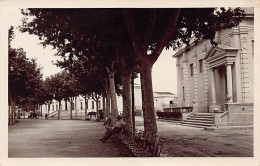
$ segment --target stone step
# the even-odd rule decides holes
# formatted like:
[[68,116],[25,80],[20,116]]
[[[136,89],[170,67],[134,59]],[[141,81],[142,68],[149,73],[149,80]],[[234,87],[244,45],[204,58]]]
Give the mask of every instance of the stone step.
[[190,116],[194,117],[213,117],[213,115],[207,114],[194,114]]
[[181,124],[185,124],[192,125],[204,126],[208,127],[211,126],[215,126],[215,124],[213,123],[208,123],[198,122],[184,121],[182,122],[181,123]]
[[183,121],[184,122],[188,122],[201,123],[205,123],[214,124],[213,121],[214,120],[202,120],[192,119],[188,119]]
[[203,128],[211,127],[215,126],[213,119],[213,117],[214,115],[210,113],[196,113],[198,114],[193,114],[188,117],[187,116],[187,120],[182,121],[180,124],[184,126],[188,126],[192,127]]
[[211,126],[203,126],[190,124],[180,124],[183,126],[193,127],[198,128],[202,128],[213,127]]
[[213,120],[212,116],[211,118],[201,117],[187,117],[187,120],[194,120],[207,121],[213,121]]

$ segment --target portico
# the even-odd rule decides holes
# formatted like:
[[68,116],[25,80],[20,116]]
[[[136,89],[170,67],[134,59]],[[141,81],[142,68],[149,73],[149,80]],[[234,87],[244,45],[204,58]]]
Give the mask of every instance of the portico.
[[233,103],[234,99],[233,85],[233,81],[232,81],[235,76],[235,73],[233,73],[233,68],[235,64],[235,58],[237,55],[238,49],[234,48],[224,45],[219,44],[216,46],[211,46],[204,59],[209,65],[211,81],[211,99],[210,103],[209,112],[221,112],[225,110],[225,103]]

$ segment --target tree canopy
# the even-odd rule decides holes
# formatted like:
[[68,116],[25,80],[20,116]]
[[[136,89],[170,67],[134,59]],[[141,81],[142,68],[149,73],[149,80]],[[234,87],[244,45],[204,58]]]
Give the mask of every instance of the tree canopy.
[[[153,93],[151,74],[151,70],[153,65],[161,54],[162,50],[165,48],[169,49],[171,46],[174,50],[183,43],[188,46],[193,37],[196,42],[202,39],[209,39],[214,45],[215,32],[222,29],[231,28],[238,25],[242,18],[245,16],[244,11],[239,8],[232,9],[230,8],[147,8],[99,9],[84,9],[30,9],[21,12],[25,15],[21,31],[37,35],[43,41],[42,45],[51,45],[58,50],[58,55],[64,57],[64,62],[71,64],[79,59],[85,58],[82,62],[86,62],[90,66],[97,69],[104,72],[106,67],[108,75],[117,71],[123,71],[128,68],[134,68],[137,59],[140,63],[142,95],[142,107],[144,115],[144,120],[145,136],[150,140],[154,139],[157,130],[154,112]],[[32,21],[29,21],[28,17],[33,17]],[[111,82],[114,77],[109,77]],[[109,83],[114,86],[114,82]]]

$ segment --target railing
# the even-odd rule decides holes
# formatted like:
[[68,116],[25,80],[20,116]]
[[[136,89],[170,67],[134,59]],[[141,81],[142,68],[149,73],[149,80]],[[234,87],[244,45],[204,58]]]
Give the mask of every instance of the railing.
[[165,111],[161,112],[156,112],[156,116],[157,115],[159,119],[165,119],[178,120],[182,120],[183,114],[186,113],[191,113],[193,109],[193,107],[175,107],[173,108],[166,108],[162,109]]
[[193,111],[193,107],[175,107],[171,108],[165,108],[164,107],[163,112],[177,112],[188,113]]

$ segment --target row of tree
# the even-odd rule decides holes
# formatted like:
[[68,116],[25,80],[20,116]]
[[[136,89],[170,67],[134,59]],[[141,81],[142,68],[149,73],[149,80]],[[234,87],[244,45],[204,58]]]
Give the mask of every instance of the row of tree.
[[107,106],[106,115],[111,114],[113,124],[118,113],[116,98],[116,92],[122,90],[123,102],[123,115],[128,127],[129,132],[133,132],[133,123],[131,109],[131,101],[130,84],[131,78],[135,73],[140,72],[141,78],[142,100],[142,106],[144,121],[144,135],[148,141],[153,141],[157,132],[157,128],[154,109],[153,94],[151,71],[153,65],[161,54],[163,49],[172,47],[174,49],[184,43],[188,46],[192,37],[196,42],[202,39],[210,39],[214,45],[215,32],[222,29],[231,28],[238,25],[241,20],[244,16],[244,11],[238,8],[234,9],[218,8],[220,9],[208,8],[184,8],[186,9],[174,8],[169,9],[139,8],[133,9],[129,8],[119,9],[33,9],[21,10],[24,15],[23,24],[19,29],[23,32],[27,32],[38,36],[44,46],[51,45],[58,50],[57,55],[62,57],[64,61],[58,61],[57,65],[69,71],[70,75],[70,79],[74,79],[82,84],[80,86],[83,95],[96,94],[101,94],[106,101]]
[[9,29],[8,52],[9,56],[8,61],[8,83],[9,81],[8,90],[8,99],[9,109],[8,113],[9,121],[8,119],[9,124],[15,124],[15,119],[16,107],[19,106],[22,110],[27,109],[35,110],[38,103],[42,101],[41,97],[42,93],[40,90],[40,88],[43,82],[42,78],[41,69],[36,63],[36,59],[30,59],[26,58],[26,52],[21,48],[17,49],[11,48],[11,42],[14,38],[14,34],[13,27]]
[[[18,109],[22,111],[25,119],[25,111],[42,111],[41,105],[46,104],[48,105],[48,114],[49,116],[50,106],[53,101],[53,99],[59,102],[58,119],[60,119],[61,100],[64,100],[72,105],[73,105],[73,98],[75,98],[79,95],[82,95],[85,99],[85,105],[87,105],[88,100],[91,96],[96,102],[97,105],[100,98],[103,86],[101,82],[95,81],[96,77],[92,74],[87,77],[92,79],[88,81],[85,77],[80,77],[86,74],[81,68],[84,67],[77,64],[78,69],[74,67],[75,75],[67,70],[56,74],[52,75],[44,80],[42,79],[41,68],[36,64],[36,60],[32,59],[26,58],[26,52],[22,48],[16,49],[11,47],[11,43],[15,36],[14,33],[14,26],[9,29],[8,53],[9,55],[8,62],[9,70],[8,74],[9,84],[8,95],[9,93],[8,100],[9,107],[8,114],[9,124],[15,124],[15,116],[20,116],[16,113],[18,113]],[[70,109],[70,119],[72,119],[72,106]],[[100,120],[99,113],[97,109],[98,116],[97,119]],[[87,117],[87,107],[85,111]],[[108,116],[108,111],[104,113]],[[89,86],[84,86],[87,84]],[[119,92],[119,88],[117,91]]]

